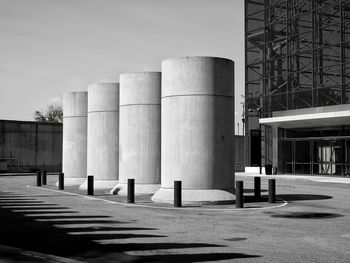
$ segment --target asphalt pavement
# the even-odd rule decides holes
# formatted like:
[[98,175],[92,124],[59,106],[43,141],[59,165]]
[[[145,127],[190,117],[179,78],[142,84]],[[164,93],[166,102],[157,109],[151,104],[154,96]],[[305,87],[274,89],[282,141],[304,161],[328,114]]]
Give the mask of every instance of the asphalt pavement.
[[[54,184],[57,180],[57,175],[48,175],[48,186],[35,187],[35,176],[8,176],[0,177],[0,262],[7,262],[237,262],[350,262],[350,184],[306,180],[305,178],[289,178],[277,177],[277,195],[280,200],[275,204],[269,204],[264,200],[257,202],[251,199],[253,191],[253,177],[240,174],[236,178],[244,182],[247,209],[235,209],[234,205],[212,206],[194,206],[174,209],[169,205],[155,205],[150,202],[148,197],[136,197],[136,205],[127,205],[124,198],[110,195],[101,191],[96,191],[93,197],[86,196],[85,192],[72,188],[60,192]],[[267,195],[267,178],[262,176],[262,195]]]

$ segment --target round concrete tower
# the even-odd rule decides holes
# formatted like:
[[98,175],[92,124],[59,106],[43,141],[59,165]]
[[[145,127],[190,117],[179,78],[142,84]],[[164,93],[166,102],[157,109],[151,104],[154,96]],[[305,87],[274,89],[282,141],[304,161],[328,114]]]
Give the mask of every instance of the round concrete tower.
[[66,186],[79,185],[86,179],[87,171],[87,102],[88,92],[70,92],[68,93],[64,93],[63,98],[63,165],[62,169],[64,173],[64,181]]
[[173,190],[174,180],[182,180],[182,197],[183,203],[210,203],[231,202],[236,198],[231,193],[234,187],[234,62],[228,59],[211,57],[183,57],[168,59],[162,62],[161,122],[161,187],[151,199],[155,202],[173,202]]
[[161,76],[161,72],[140,72],[138,73],[126,73],[120,75],[120,144],[119,167],[119,184],[113,189],[113,193],[120,195],[126,195],[127,183],[128,178],[135,178],[135,195],[154,194],[160,188],[160,106]]
[[[88,86],[88,153],[87,173],[94,176],[94,189],[112,189],[118,181],[118,163],[119,141],[119,83],[101,83],[99,84],[92,84]],[[87,180],[80,187],[80,189],[87,189]]]

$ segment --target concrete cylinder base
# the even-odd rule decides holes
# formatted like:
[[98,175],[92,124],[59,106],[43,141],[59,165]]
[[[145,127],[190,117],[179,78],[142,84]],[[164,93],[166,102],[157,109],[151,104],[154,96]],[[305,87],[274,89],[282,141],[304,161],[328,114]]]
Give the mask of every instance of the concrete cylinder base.
[[[135,184],[135,194],[136,196],[143,195],[147,195],[154,194],[160,188],[160,184]],[[122,196],[126,196],[127,194],[127,184],[125,183],[119,183],[117,186],[112,189],[110,193],[112,194],[116,194]]]
[[[186,205],[186,204],[190,205],[213,204],[230,204],[235,200],[235,196],[231,193],[223,190],[208,189],[206,190],[182,190],[182,204]],[[162,203],[173,203],[174,199],[174,192],[173,188],[160,188],[151,198],[153,202]]]
[[[108,190],[114,188],[112,187],[119,183],[118,182],[117,180],[94,180],[94,189],[97,190]],[[87,190],[87,180],[85,180],[79,187],[80,190]]]
[[[82,184],[86,179],[87,178],[64,178],[64,186],[78,186]],[[57,181],[55,184],[55,186],[58,186],[59,182]]]

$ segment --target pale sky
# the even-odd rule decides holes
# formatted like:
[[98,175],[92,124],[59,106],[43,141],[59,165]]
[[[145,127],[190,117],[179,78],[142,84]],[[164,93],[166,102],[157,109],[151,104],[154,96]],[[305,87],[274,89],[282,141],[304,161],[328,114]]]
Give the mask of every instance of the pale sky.
[[182,56],[215,56],[228,58],[235,61],[236,123],[241,122],[242,100],[241,96],[244,92],[244,0],[0,0],[0,119],[33,120],[32,115],[36,109],[45,109],[49,104],[61,102],[62,94],[69,91],[87,90],[88,84],[99,82],[119,82],[119,73],[138,71],[161,71],[161,61],[166,58]]

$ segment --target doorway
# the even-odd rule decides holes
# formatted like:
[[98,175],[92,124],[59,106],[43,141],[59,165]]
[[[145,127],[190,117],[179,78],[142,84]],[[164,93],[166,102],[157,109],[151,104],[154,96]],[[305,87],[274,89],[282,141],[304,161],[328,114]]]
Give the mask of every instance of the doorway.
[[341,175],[350,175],[350,155],[349,138],[289,138],[283,140],[282,146],[283,148],[283,172],[293,174],[328,175],[328,176]]

